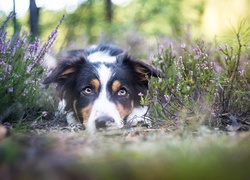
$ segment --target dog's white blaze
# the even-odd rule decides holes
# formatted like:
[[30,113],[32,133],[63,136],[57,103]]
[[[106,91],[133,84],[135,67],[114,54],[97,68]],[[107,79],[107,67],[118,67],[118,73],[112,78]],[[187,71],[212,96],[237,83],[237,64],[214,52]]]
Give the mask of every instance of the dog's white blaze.
[[94,131],[96,129],[95,125],[95,121],[98,117],[107,116],[113,118],[115,122],[115,125],[120,128],[123,126],[122,121],[122,120],[116,106],[114,102],[109,101],[108,97],[107,88],[107,84],[112,75],[110,68],[106,67],[103,63],[97,70],[98,73],[100,78],[101,89],[98,97],[95,101],[93,105],[92,109],[88,122],[88,128],[90,131]]
[[88,60],[93,63],[97,62],[106,63],[115,63],[116,61],[116,56],[111,56],[107,53],[109,52],[103,51],[101,52],[96,52],[88,56]]

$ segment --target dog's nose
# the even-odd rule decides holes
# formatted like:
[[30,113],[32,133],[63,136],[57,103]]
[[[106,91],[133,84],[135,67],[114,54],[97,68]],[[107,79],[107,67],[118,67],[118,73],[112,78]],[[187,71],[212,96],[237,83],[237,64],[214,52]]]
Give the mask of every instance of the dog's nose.
[[113,118],[107,116],[103,116],[98,118],[95,120],[95,125],[97,129],[102,128],[108,127],[109,126],[115,122]]

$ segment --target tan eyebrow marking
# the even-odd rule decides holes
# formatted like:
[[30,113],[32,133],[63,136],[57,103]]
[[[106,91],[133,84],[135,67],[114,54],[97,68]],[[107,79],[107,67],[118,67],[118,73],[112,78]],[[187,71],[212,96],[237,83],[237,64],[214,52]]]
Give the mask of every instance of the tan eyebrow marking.
[[122,84],[119,82],[121,81],[115,80],[112,85],[112,92],[115,93],[116,92],[121,88]]
[[93,87],[94,87],[95,90],[98,90],[100,86],[100,83],[98,79],[95,79],[91,80],[89,84]]

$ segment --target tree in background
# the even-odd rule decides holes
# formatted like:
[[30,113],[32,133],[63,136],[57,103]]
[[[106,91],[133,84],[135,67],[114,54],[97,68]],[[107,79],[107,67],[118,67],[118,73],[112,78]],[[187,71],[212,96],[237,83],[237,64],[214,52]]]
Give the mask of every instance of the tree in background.
[[108,23],[111,23],[112,22],[113,12],[112,8],[112,4],[111,0],[106,0],[105,6],[106,4],[105,8],[106,6],[106,19]]
[[[14,16],[13,19],[14,33],[14,34],[17,33],[18,29],[17,20],[16,21],[16,16]],[[15,15],[16,7],[15,0],[13,0],[13,11]]]
[[[132,1],[128,6],[122,7],[113,4],[111,0],[87,0],[82,2],[73,13],[67,13],[65,9],[56,13],[45,9],[39,9],[36,5],[36,0],[30,0],[29,21],[29,26],[27,26],[33,36],[41,36],[41,39],[49,34],[48,29],[52,28],[58,19],[64,14],[66,15],[65,23],[61,30],[64,35],[58,38],[56,46],[57,48],[64,47],[72,42],[81,46],[100,42],[101,41],[109,41],[120,44],[120,42],[117,42],[117,37],[124,40],[128,38],[123,37],[126,33],[135,34],[140,34],[144,36],[161,38],[159,37],[167,35],[178,37],[182,34],[183,15],[181,9],[181,5],[184,0],[154,1],[144,0]],[[19,23],[22,23],[22,28],[27,20],[24,20],[18,19]],[[50,18],[52,16],[55,18]]]
[[30,32],[33,37],[35,37],[39,36],[39,9],[36,4],[35,0],[30,0],[29,12],[30,12],[29,20],[30,26]]

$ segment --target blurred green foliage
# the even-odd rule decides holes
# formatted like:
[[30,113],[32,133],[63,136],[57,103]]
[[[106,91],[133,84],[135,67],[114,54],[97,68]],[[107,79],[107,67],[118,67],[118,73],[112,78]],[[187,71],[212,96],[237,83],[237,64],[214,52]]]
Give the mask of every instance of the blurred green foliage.
[[9,25],[10,21],[14,18],[14,13],[11,13],[0,27],[0,80],[1,84],[0,95],[1,99],[0,104],[0,122],[9,121],[15,119],[21,120],[29,115],[46,109],[45,106],[49,109],[50,104],[48,99],[43,98],[44,94],[42,90],[44,89],[42,82],[47,73],[47,69],[45,66],[45,54],[49,52],[57,36],[57,32],[60,24],[52,31],[46,42],[41,44],[39,38],[32,39],[26,32],[20,32],[11,37],[7,32],[6,29]]
[[[73,12],[68,13],[66,10],[58,11],[49,11],[45,9],[40,9],[40,26],[41,38],[47,37],[54,26],[65,13],[66,17],[65,23],[60,31],[61,36],[59,36],[55,46],[57,50],[73,44],[78,47],[83,47],[89,44],[96,43],[103,41],[110,41],[129,48],[133,48],[133,43],[131,34],[140,34],[146,40],[147,44],[154,43],[163,37],[179,38],[184,31],[187,24],[191,25],[194,38],[203,36],[204,38],[223,37],[230,31],[229,27],[231,23],[235,25],[235,22],[241,18],[248,18],[247,23],[249,24],[249,16],[247,9],[243,8],[249,4],[249,1],[224,0],[219,2],[200,0],[202,1],[190,0],[140,0],[132,0],[130,4],[124,7],[113,4],[113,18],[112,23],[106,22],[105,11],[105,1],[97,0],[86,0]],[[28,20],[28,13],[26,16],[18,19],[18,24],[22,25],[22,29],[26,31],[29,29]],[[224,8],[218,10],[217,6]],[[225,24],[229,26],[225,29]],[[224,31],[218,31],[219,28]]]

